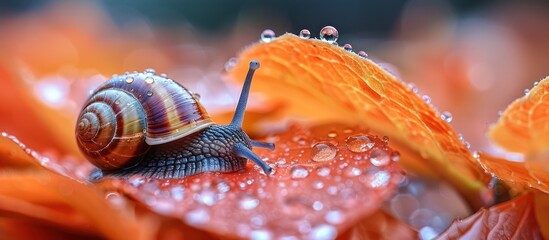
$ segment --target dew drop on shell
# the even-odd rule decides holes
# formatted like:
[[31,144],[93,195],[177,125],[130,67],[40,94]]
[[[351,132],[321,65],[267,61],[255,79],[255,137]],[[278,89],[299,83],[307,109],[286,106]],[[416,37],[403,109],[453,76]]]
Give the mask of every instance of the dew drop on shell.
[[156,74],[156,73],[155,69],[149,68],[147,69],[145,69],[144,73],[149,74],[154,74],[152,75]]
[[262,32],[260,37],[261,41],[267,43],[272,41],[275,37],[275,33],[274,31],[270,29],[267,29]]
[[327,26],[323,28],[322,28],[320,32],[320,39],[329,43],[335,43],[337,40],[339,36],[337,29],[331,26]]
[[126,83],[131,84],[134,80],[134,78],[133,77],[129,77],[125,79]]
[[154,83],[154,79],[152,77],[148,77],[145,79],[145,83],[150,84]]
[[305,39],[309,39],[311,34],[309,30],[307,29],[303,29],[300,31],[300,35],[299,33],[300,38]]

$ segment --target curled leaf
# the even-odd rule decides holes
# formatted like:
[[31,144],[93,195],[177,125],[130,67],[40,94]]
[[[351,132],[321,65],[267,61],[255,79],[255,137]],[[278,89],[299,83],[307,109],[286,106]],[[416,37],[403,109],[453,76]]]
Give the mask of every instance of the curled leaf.
[[483,168],[508,184],[514,187],[519,187],[519,192],[523,189],[534,188],[549,194],[549,176],[547,173],[549,169],[546,165],[534,161],[526,162],[515,162],[481,153],[479,155],[479,162]]
[[274,100],[286,103],[286,116],[295,116],[317,120],[334,120],[367,126],[374,132],[390,137],[394,147],[403,154],[401,164],[407,170],[444,179],[449,182],[464,195],[472,206],[477,207],[491,203],[485,197],[484,172],[480,171],[472,155],[460,140],[450,125],[441,119],[432,106],[424,101],[402,82],[373,62],[326,42],[314,39],[302,39],[291,34],[286,34],[268,43],[260,43],[245,50],[240,57],[240,62],[230,74],[235,80],[243,77],[247,69],[247,64],[251,59],[259,60],[262,67],[255,75],[254,88],[258,89]]
[[490,138],[496,143],[508,150],[514,152],[522,153],[529,155],[544,153],[549,150],[549,78],[544,78],[524,96],[511,103],[503,113],[496,124],[492,125],[489,131]]
[[444,232],[437,239],[542,239],[542,238],[534,212],[533,194],[529,193],[509,201],[495,206],[488,209],[482,209],[473,215],[465,219],[456,221]]

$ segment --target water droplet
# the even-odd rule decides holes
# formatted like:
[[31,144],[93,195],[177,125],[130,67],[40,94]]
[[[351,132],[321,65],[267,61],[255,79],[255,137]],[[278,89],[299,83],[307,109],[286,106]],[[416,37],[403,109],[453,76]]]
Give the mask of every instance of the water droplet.
[[316,170],[318,175],[324,177],[325,177],[329,176],[331,171],[329,167],[324,166],[322,167],[317,168],[317,170]]
[[453,119],[453,117],[451,113],[447,111],[443,111],[440,116],[442,120],[448,122],[446,123],[450,123]]
[[6,132],[2,132],[1,134],[3,137],[7,137],[8,135]]
[[120,104],[120,100],[116,99],[118,100],[114,100],[116,101],[114,102],[116,105]]
[[400,159],[400,153],[398,152],[393,152],[391,155],[391,160],[395,162],[398,162]]
[[347,43],[348,44],[345,44],[343,48],[344,48],[344,50],[348,51],[352,51],[353,47],[352,49],[352,45]]
[[270,231],[266,230],[253,230],[252,232],[251,230],[249,237],[253,240],[269,240],[273,238],[273,234]]
[[168,77],[166,73],[162,73],[158,76],[165,78],[167,78]]
[[224,68],[227,72],[231,70],[236,66],[238,62],[238,58],[234,57],[230,58],[224,65]]
[[243,195],[240,199],[238,203],[238,204],[241,209],[248,210],[256,208],[259,204],[259,200],[256,198],[250,195]]
[[431,98],[427,95],[423,95],[422,98],[425,103],[430,104],[431,102]]
[[346,176],[350,177],[354,177],[358,176],[362,174],[362,170],[358,168],[354,167],[347,167],[344,172]]
[[318,162],[330,161],[331,160],[335,157],[337,152],[337,148],[332,144],[327,142],[322,142],[314,145],[311,150],[312,160]]
[[126,83],[131,84],[134,80],[134,78],[133,77],[129,77],[125,79]]
[[534,88],[535,87],[538,86],[539,82],[537,81],[533,83]]
[[145,79],[145,83],[150,84],[154,83],[154,79],[152,77],[148,77]]
[[343,214],[340,211],[334,210],[326,213],[325,218],[326,221],[331,224],[339,224],[343,222],[344,218]]
[[328,137],[333,138],[337,137],[337,133],[334,131],[330,131],[327,135]]
[[147,69],[146,70],[145,68],[144,73],[148,74],[152,74],[152,75],[156,74],[156,73],[155,69],[149,68]]
[[324,187],[324,183],[321,181],[314,181],[313,184],[313,188],[316,189],[322,189]]
[[267,29],[262,32],[260,37],[262,42],[263,42],[267,43],[272,41],[275,37],[275,33],[274,31],[270,29]]
[[345,139],[346,143],[348,149],[353,152],[358,153],[362,153],[367,151],[371,149],[374,145],[374,143],[368,136],[364,135],[354,135],[356,136],[351,136]]
[[326,224],[322,224],[317,226],[312,229],[310,234],[309,235],[309,239],[322,239],[324,240],[335,239],[337,232],[336,228],[330,225]]
[[315,201],[312,206],[315,211],[319,211],[323,209],[324,205],[323,203],[319,201]]
[[129,182],[131,185],[132,186],[136,188],[142,185],[146,181],[144,177],[136,175],[133,176],[129,178]]
[[148,91],[147,94],[147,96],[151,97],[153,94],[153,92],[152,91]]
[[525,89],[524,92],[525,95],[528,95],[530,91],[530,89]]
[[205,205],[209,206],[213,206],[216,202],[217,200],[215,192],[212,189],[208,188],[204,188],[194,196],[194,199],[199,202]]
[[309,30],[307,29],[303,29],[300,31],[300,35],[299,33],[300,38],[305,39],[309,39],[311,34]]
[[192,225],[199,225],[204,224],[208,222],[210,218],[209,213],[204,209],[194,209],[196,210],[188,211],[185,215],[185,219],[187,222],[188,223]]
[[364,51],[360,51],[359,50],[358,55],[363,58],[367,58],[368,56],[368,54]]
[[119,207],[121,207],[125,205],[125,201],[124,197],[119,194],[120,193],[115,192],[111,192],[106,194],[105,199],[109,201],[112,205]]
[[309,173],[307,169],[301,166],[298,165],[291,168],[291,178],[294,179],[302,179],[307,177]]
[[378,171],[369,177],[369,186],[373,188],[376,188],[385,186],[388,184],[390,177],[389,173],[388,173],[385,171]]
[[320,32],[320,39],[328,42],[329,43],[335,43],[337,40],[339,36],[337,29],[331,26],[327,26],[323,28],[322,28]]
[[185,189],[181,186],[176,186],[170,189],[171,198],[172,197],[175,201],[182,201],[184,199],[185,193]]
[[201,96],[199,93],[192,93],[193,97],[197,100],[200,100]]
[[389,137],[388,136],[384,136],[383,135],[382,140],[385,144],[388,144],[389,140]]
[[390,161],[390,159],[388,153],[382,149],[376,148],[370,153],[370,161],[373,165],[378,166],[383,166],[387,165]]

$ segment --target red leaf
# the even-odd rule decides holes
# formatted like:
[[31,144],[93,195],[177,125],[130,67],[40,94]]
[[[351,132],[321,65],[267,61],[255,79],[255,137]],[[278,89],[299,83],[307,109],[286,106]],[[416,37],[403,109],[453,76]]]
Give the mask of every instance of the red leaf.
[[482,209],[473,215],[465,219],[455,221],[446,231],[439,235],[439,239],[542,239],[538,225],[535,217],[534,210],[533,194],[529,193],[512,200],[495,206],[488,209]]
[[[327,125],[307,129],[295,126],[284,133],[268,138],[278,146],[274,152],[266,151],[255,151],[274,167],[275,173],[269,177],[252,163],[243,171],[232,173],[205,173],[181,179],[165,180],[146,179],[137,175],[127,180],[107,179],[101,182],[102,187],[118,189],[160,214],[172,216],[198,228],[212,232],[224,237],[242,237],[247,238],[270,237],[275,238],[293,236],[299,238],[334,238],[351,227],[361,219],[375,213],[385,199],[390,195],[401,178],[400,170],[394,160],[398,158],[397,153],[387,147],[387,143],[376,137],[365,135],[368,131],[337,125]],[[323,148],[310,147],[317,144],[325,144]],[[361,136],[349,140],[349,136]]]

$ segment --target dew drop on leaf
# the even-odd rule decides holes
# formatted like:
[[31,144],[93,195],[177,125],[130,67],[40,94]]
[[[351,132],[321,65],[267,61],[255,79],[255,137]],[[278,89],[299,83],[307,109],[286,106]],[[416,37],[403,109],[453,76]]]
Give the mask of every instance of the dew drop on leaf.
[[299,38],[308,39],[309,39],[311,34],[309,30],[307,29],[302,29],[300,32],[299,36],[301,37]]
[[449,123],[453,120],[453,117],[451,113],[447,111],[443,111],[440,116],[441,116],[441,119],[446,122]]
[[345,44],[343,48],[344,48],[344,50],[348,51],[352,51],[353,47],[352,49],[352,45],[347,43],[348,44]]
[[370,154],[370,160],[373,165],[378,166],[383,166],[387,165],[390,161],[390,158],[388,153],[381,149],[377,148],[373,150],[372,150]]
[[241,209],[248,210],[253,209],[259,205],[259,200],[256,198],[250,195],[244,195],[239,199],[238,204]]
[[275,37],[275,33],[274,31],[270,29],[267,29],[262,32],[260,37],[261,41],[267,43],[272,41]]
[[329,161],[333,160],[336,155],[337,151],[337,149],[333,144],[326,142],[322,142],[314,145],[313,146],[311,150],[312,160],[318,162],[322,162]]
[[307,177],[309,173],[307,169],[301,166],[298,165],[291,168],[291,178],[294,179],[302,179]]
[[367,58],[368,56],[368,54],[364,51],[360,51],[359,50],[358,55],[363,58]]
[[323,28],[322,28],[320,32],[320,39],[329,43],[335,43],[337,40],[339,36],[337,29],[331,26],[327,26]]
[[368,136],[364,135],[357,135],[355,136],[351,136],[346,139],[346,145],[349,150],[356,153],[362,153],[367,151],[371,149],[374,145],[374,143]]

